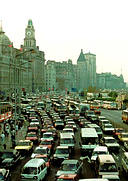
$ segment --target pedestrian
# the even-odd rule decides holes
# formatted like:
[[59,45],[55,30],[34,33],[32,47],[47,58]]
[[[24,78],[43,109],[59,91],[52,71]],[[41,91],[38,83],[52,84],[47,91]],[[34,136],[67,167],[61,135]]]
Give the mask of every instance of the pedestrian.
[[16,124],[15,129],[17,135],[18,129],[18,124]]
[[11,132],[11,137],[12,141],[15,140],[15,130],[14,128]]
[[5,142],[5,135],[3,131],[1,134],[1,142],[3,146]]

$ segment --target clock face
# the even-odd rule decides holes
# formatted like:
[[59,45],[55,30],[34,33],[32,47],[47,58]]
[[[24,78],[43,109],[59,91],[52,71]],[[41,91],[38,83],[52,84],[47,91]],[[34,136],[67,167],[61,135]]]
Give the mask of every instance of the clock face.
[[27,34],[29,36],[31,36],[31,31],[28,31]]

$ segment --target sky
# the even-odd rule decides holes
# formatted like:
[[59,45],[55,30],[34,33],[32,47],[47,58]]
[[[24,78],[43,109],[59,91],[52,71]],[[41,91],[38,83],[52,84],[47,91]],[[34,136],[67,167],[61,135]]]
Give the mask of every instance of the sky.
[[20,0],[4,0],[0,2],[0,19],[2,22],[3,29],[5,33],[13,43],[15,48],[20,48],[20,45],[24,43],[25,33],[25,29],[27,25],[29,19],[32,19],[35,30],[35,36],[37,45],[41,51],[44,51],[46,60],[65,61],[71,59],[74,65],[76,63],[82,48],[84,53],[90,52],[96,55],[96,65],[97,73],[110,72],[119,76],[122,72],[125,82],[128,82],[128,72],[127,68],[128,64],[128,10],[128,0]]

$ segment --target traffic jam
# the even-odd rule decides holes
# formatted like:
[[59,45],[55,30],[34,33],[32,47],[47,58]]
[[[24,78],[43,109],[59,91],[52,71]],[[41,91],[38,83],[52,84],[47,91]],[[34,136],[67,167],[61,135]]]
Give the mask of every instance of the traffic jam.
[[[28,123],[25,138],[18,141],[13,149],[5,152],[0,152],[0,180],[13,180],[14,170],[22,165],[16,180],[32,180],[65,181],[121,181],[121,174],[127,181],[128,175],[128,133],[122,128],[114,128],[110,121],[103,116],[100,107],[91,107],[89,103],[82,102],[74,100],[69,97],[64,98],[64,96],[55,96],[50,97],[45,97],[37,102],[31,102],[22,108],[22,114]],[[117,163],[116,158],[120,153],[120,148],[123,148],[123,152],[121,152],[121,158],[120,163]]]

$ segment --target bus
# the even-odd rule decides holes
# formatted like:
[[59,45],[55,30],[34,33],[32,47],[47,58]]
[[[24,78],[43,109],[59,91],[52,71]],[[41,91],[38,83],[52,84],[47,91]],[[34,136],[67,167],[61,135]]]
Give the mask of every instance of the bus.
[[122,120],[124,123],[128,123],[128,109],[124,110],[122,112]]

